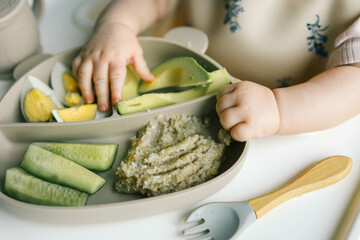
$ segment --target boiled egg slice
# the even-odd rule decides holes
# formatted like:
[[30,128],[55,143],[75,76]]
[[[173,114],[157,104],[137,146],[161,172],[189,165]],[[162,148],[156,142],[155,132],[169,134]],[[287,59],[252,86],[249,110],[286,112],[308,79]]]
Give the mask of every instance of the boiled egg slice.
[[62,103],[64,105],[68,107],[84,104],[84,101],[81,94],[78,82],[74,77],[70,69],[64,63],[56,62],[51,72],[50,83],[54,91],[56,96]]
[[86,121],[91,120],[102,119],[111,116],[112,112],[112,109],[109,109],[109,111],[102,113],[104,112],[99,112],[97,109],[97,104],[81,104],[83,105],[79,105],[67,108],[56,109],[52,110],[52,113],[57,122],[69,122]]
[[49,122],[53,120],[52,113],[51,115],[52,110],[64,107],[55,96],[54,91],[45,83],[39,79],[33,76],[28,75],[26,78],[22,86],[20,97],[20,105],[22,114],[27,122]]

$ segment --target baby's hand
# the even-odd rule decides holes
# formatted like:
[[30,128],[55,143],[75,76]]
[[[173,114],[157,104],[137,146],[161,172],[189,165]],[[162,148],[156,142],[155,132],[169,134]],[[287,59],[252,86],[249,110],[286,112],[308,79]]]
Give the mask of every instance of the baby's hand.
[[82,94],[86,103],[90,103],[94,102],[95,98],[93,91],[93,83],[97,100],[99,110],[103,112],[108,110],[109,106],[109,95],[111,92],[111,99],[113,106],[122,99],[122,91],[126,74],[126,65],[132,64],[137,74],[145,81],[150,81],[154,78],[149,69],[143,57],[143,53],[135,34],[130,28],[122,24],[113,22],[115,23],[103,23],[102,26],[97,26],[93,36],[87,42],[79,54],[74,60],[72,66],[75,77],[77,77]]
[[278,130],[280,123],[280,118],[277,103],[273,93],[270,89],[255,83],[247,81],[239,81],[223,88],[217,93],[217,99],[216,110],[220,118],[220,122],[225,129],[230,131],[232,138],[238,141],[246,141],[255,138],[259,138],[269,136],[275,134]]

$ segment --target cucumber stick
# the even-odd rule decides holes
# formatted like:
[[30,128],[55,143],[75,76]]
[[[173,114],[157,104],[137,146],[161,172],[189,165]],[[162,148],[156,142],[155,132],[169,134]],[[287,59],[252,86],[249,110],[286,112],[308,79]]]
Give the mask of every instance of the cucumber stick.
[[9,168],[6,172],[4,192],[9,196],[15,199],[26,202],[31,203],[44,205],[61,206],[85,206],[88,196],[88,194],[79,191],[75,189],[63,186],[45,181],[32,175],[28,173],[20,167]]
[[59,155],[63,157],[73,161],[86,168],[91,170],[102,171],[108,170],[114,162],[117,153],[118,145],[116,144],[109,144],[87,143],[72,143],[50,142],[34,142],[32,144],[42,148]]
[[83,167],[76,163],[61,156],[31,144],[27,150],[21,164],[21,167],[31,174],[50,182],[72,187],[90,194],[94,193],[98,190],[105,184],[105,180],[93,172]]

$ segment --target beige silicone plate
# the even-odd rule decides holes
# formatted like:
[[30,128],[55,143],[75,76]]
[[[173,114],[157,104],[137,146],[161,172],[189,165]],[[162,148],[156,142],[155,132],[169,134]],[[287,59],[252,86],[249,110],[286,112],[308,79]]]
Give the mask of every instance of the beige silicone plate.
[[[114,185],[116,180],[115,171],[121,160],[125,155],[129,145],[129,139],[143,126],[157,115],[170,113],[187,114],[212,117],[212,129],[207,133],[216,139],[217,132],[220,127],[215,110],[215,94],[206,96],[186,102],[141,113],[121,116],[114,111],[112,115],[104,119],[70,123],[28,123],[24,121],[20,111],[19,99],[22,84],[27,75],[32,75],[48,83],[51,69],[55,62],[59,61],[69,66],[79,50],[72,50],[50,58],[39,64],[17,81],[4,97],[0,104],[0,201],[13,212],[25,218],[41,221],[66,223],[70,224],[79,223],[102,222],[118,220],[123,220],[153,215],[183,207],[197,202],[213,194],[225,186],[238,172],[243,164],[249,143],[233,142],[227,150],[227,159],[221,168],[221,172],[216,178],[194,187],[174,193],[153,197],[145,197],[134,194],[122,194],[115,192]],[[5,174],[6,169],[19,164],[29,144],[34,141],[55,141],[115,143],[119,144],[119,150],[114,164],[109,171],[99,173],[108,181],[102,189],[90,197],[86,207],[51,207],[24,203],[10,198],[3,193]],[[197,59],[209,72],[221,67],[220,65],[205,55],[193,51],[175,43],[159,38],[140,37],[140,42],[143,48],[145,58],[151,67],[171,57],[180,56],[191,56]]]

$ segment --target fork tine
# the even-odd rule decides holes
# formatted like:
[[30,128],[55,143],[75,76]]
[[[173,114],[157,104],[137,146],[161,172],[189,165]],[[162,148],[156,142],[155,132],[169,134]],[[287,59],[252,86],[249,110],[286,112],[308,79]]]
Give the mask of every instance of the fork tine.
[[215,239],[207,234],[204,235],[198,236],[191,238],[186,239],[188,240],[213,240]]
[[200,224],[193,227],[188,228],[183,231],[183,234],[186,235],[194,235],[198,234],[205,233],[209,232],[208,228],[203,224],[203,222],[201,223]]
[[202,214],[204,210],[202,209],[204,208],[200,207],[196,209],[186,218],[185,223],[192,223],[196,222],[203,221],[203,214]]
[[202,217],[191,214],[185,221],[186,224],[195,223],[203,223],[204,221],[204,219]]

